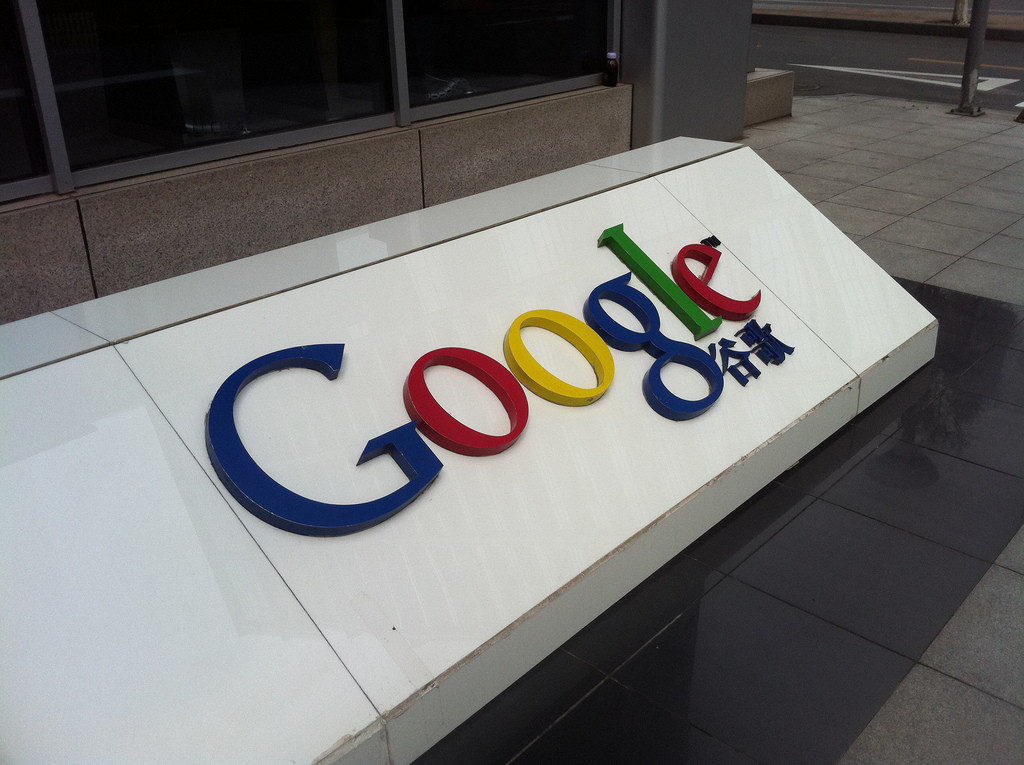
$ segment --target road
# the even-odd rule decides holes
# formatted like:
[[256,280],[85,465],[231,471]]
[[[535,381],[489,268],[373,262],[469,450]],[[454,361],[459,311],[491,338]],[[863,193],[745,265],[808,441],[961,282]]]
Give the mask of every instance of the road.
[[[754,0],[754,11],[787,10],[797,10],[811,6],[829,6],[838,9],[852,8],[877,10],[886,8],[903,11],[946,12],[952,19],[953,0],[896,0],[890,3],[883,0]],[[990,0],[989,13],[1024,16],[1024,4],[1019,0]]]
[[[822,29],[753,25],[751,36],[752,61],[758,68],[783,69],[796,72],[796,95],[821,95],[841,93],[862,93],[958,105],[966,40],[955,38]],[[987,40],[984,44],[978,102],[986,109],[1019,112],[1024,105],[1024,43]],[[860,73],[813,67],[875,70],[875,74]],[[898,73],[884,76],[878,70]]]

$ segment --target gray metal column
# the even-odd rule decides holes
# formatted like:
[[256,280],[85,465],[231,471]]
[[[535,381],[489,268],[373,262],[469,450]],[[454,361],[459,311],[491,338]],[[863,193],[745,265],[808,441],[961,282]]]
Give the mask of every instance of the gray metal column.
[[743,131],[748,52],[753,0],[630,0],[622,4],[621,80],[633,86],[632,148],[680,136],[728,140],[739,137]]

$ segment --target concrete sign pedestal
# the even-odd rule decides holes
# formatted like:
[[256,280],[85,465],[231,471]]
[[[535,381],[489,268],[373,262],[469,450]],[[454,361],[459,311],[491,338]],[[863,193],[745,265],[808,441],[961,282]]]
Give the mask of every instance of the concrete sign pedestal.
[[[934,355],[937,323],[923,308],[749,149],[741,148],[392,259],[154,332],[0,381],[0,403],[8,423],[0,470],[0,603],[0,739],[4,761],[410,763],[610,605]],[[305,537],[269,525],[240,506],[217,478],[204,445],[205,416],[222,381],[245,363],[275,350],[311,344],[345,343],[344,361],[335,381],[301,368],[264,375],[243,389],[233,410],[241,438],[259,466],[292,491],[323,502],[360,502],[386,495],[407,480],[388,456],[355,465],[366,441],[409,422],[401,393],[410,368],[427,351],[452,346],[476,350],[504,363],[502,339],[517,316],[543,308],[583,318],[583,305],[594,288],[627,272],[598,236],[619,224],[665,273],[678,250],[714,235],[723,254],[710,285],[731,298],[762,297],[753,317],[795,351],[776,366],[752,358],[761,375],[744,386],[726,373],[722,395],[706,413],[678,423],[657,414],[644,399],[642,378],[655,360],[645,352],[613,351],[615,377],[606,394],[590,406],[561,406],[529,393],[529,419],[518,442],[500,454],[472,458],[428,444],[444,466],[435,482],[394,517],[361,532],[332,538]],[[432,367],[425,378],[438,402],[467,425],[493,435],[508,431],[505,409],[479,381],[450,367]],[[576,350],[550,333],[530,328],[522,336],[538,362],[580,388],[593,385],[593,371]],[[656,299],[664,335],[702,348],[734,337],[744,323],[728,321],[699,341]],[[694,399],[708,392],[702,377],[671,364],[662,379],[677,396]]]

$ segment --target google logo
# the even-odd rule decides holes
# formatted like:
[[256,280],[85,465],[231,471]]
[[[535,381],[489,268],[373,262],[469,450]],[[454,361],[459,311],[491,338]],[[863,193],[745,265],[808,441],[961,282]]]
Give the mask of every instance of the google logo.
[[[720,294],[708,285],[720,258],[714,237],[682,248],[674,260],[670,278],[629,238],[621,224],[603,231],[597,245],[609,248],[631,271],[593,289],[583,307],[584,321],[563,312],[542,309],[525,312],[513,321],[502,342],[506,367],[485,353],[463,348],[440,348],[427,352],[412,365],[402,393],[411,421],[368,441],[358,465],[386,453],[399,465],[408,480],[401,488],[372,501],[349,504],[324,503],[299,495],[275,481],[255,462],[242,443],[234,419],[234,401],[245,386],[267,372],[291,368],[311,369],[332,380],[339,376],[344,344],[322,344],[289,348],[261,356],[240,367],[224,381],[213,398],[206,420],[206,448],[218,477],[235,499],[254,515],[285,531],[315,536],[335,536],[357,532],[386,520],[414,501],[439,474],[444,465],[422,439],[421,434],[444,449],[469,456],[494,455],[512,446],[523,433],[530,414],[525,389],[544,399],[564,406],[588,406],[607,392],[616,374],[611,350],[645,351],[655,359],[643,379],[644,398],[659,415],[674,420],[692,419],[706,412],[723,393],[724,375],[710,353],[697,346],[667,338],[660,330],[660,315],[649,297],[628,284],[634,273],[698,339],[710,334],[726,319],[739,321],[750,316],[760,303],[760,292],[744,302]],[[509,433],[496,436],[475,431],[452,416],[436,401],[425,382],[425,371],[434,365],[448,366],[472,375],[495,395],[509,418]],[[535,359],[522,340],[522,330],[530,326],[549,331],[568,341],[593,368],[597,383],[589,388],[575,387],[554,375]],[[708,385],[708,394],[695,401],[674,395],[661,380],[661,372],[668,363],[678,363],[699,373]],[[623,326],[608,314],[601,301],[612,301],[628,311],[640,324],[641,332]],[[684,262],[692,259],[706,267],[700,278]]]

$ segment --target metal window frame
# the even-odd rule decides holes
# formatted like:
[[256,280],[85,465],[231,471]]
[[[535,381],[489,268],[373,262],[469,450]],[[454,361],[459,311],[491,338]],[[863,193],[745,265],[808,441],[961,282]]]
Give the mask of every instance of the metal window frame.
[[[405,127],[417,122],[568,92],[600,84],[601,74],[588,75],[416,107],[410,106],[405,41],[403,0],[385,0],[391,64],[393,111],[367,117],[300,128],[118,161],[73,171],[70,165],[36,0],[12,0],[21,36],[49,174],[0,183],[0,203],[49,192],[68,193],[82,187],[154,173],[186,168],[204,163],[240,157],[259,152],[296,147],[396,126]],[[621,0],[606,0],[608,11],[607,36],[609,50],[618,50],[621,36]]]

